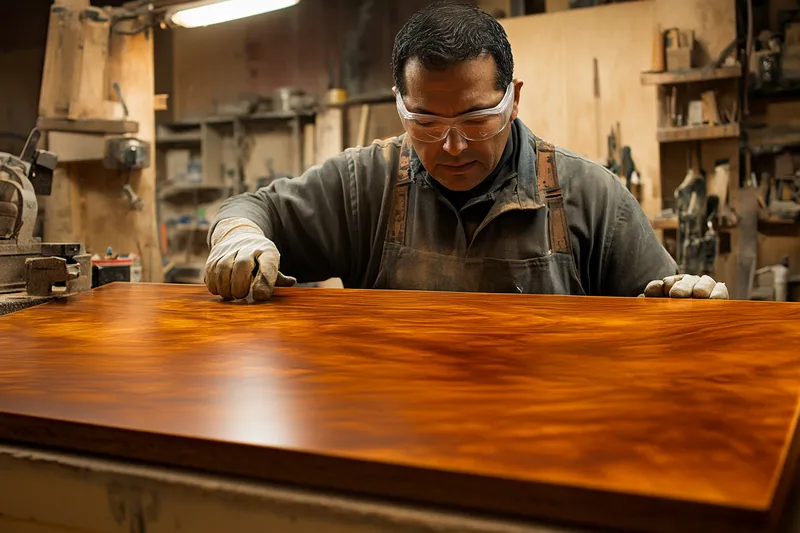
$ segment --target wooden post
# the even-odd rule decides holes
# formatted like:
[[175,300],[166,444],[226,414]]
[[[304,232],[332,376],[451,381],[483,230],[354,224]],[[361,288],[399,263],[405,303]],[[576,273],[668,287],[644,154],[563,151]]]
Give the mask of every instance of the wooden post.
[[89,8],[82,11],[80,15],[80,23],[81,27],[79,45],[80,52],[75,63],[76,70],[73,74],[72,99],[69,106],[68,117],[72,119],[92,118],[104,116],[102,106],[99,110],[97,106],[105,100],[105,82],[108,52],[110,22],[106,12],[96,8]]
[[[138,138],[151,144],[151,160],[148,168],[130,173],[130,183],[144,202],[143,211],[127,211],[134,223],[125,238],[131,251],[138,250],[142,257],[143,281],[163,282],[156,216],[156,166],[154,101],[155,100],[153,30],[149,29],[136,35],[125,35],[111,32],[108,71],[107,100],[119,100],[111,85],[117,82],[129,113],[129,118],[139,123]],[[116,24],[118,29],[130,31],[142,24],[135,19]],[[125,233],[124,227],[119,229]]]
[[[128,119],[140,123],[136,137],[151,143],[151,162],[149,168],[128,172],[105,169],[99,161],[85,161],[62,164],[54,179],[53,191],[46,204],[44,229],[46,242],[82,241],[91,253],[103,254],[108,246],[120,253],[138,253],[142,257],[142,280],[160,282],[163,278],[156,220],[156,201],[154,85],[153,38],[151,29],[134,35],[123,35],[112,32],[108,42],[108,54],[99,102],[118,100],[111,83],[118,82],[129,111]],[[141,211],[134,211],[122,195],[122,187],[129,183],[145,204]],[[116,27],[130,31],[140,25],[140,20],[122,21]]]
[[82,29],[79,12],[84,7],[88,7],[88,0],[84,0],[80,5],[69,4],[62,0],[57,0],[50,10],[50,15],[40,96],[39,115],[47,117],[64,116],[68,115],[73,87],[73,75],[76,70],[76,64],[80,55],[80,37]]

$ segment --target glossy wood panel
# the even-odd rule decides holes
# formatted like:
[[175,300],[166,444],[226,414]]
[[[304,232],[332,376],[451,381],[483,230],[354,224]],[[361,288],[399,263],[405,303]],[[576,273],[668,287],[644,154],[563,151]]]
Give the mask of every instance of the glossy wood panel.
[[657,531],[749,530],[768,526],[779,513],[798,448],[790,445],[795,432],[800,384],[800,304],[307,289],[282,289],[266,304],[224,303],[197,286],[117,284],[0,318],[0,440],[31,443],[265,479],[493,512]]

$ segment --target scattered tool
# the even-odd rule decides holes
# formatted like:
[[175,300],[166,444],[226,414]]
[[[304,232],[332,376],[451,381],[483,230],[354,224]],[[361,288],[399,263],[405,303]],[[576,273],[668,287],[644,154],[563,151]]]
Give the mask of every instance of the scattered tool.
[[140,211],[144,208],[144,202],[135,191],[131,184],[131,174],[133,170],[147,168],[150,164],[150,143],[133,137],[110,137],[105,144],[104,164],[106,168],[120,170],[126,177],[121,193],[126,200],[131,210]]
[[738,228],[739,232],[739,252],[737,260],[737,272],[736,289],[732,296],[737,299],[750,299],[752,292],[756,267],[758,242],[758,189],[751,179],[751,183],[740,189],[738,195],[737,214],[739,218]]
[[684,180],[674,193],[678,215],[678,262],[682,272],[695,275],[712,274],[718,247],[718,239],[712,223],[716,215],[719,200],[717,196],[707,197],[706,190],[706,178],[702,171],[697,173],[690,167]]
[[789,258],[785,256],[779,264],[771,265],[756,270],[755,275],[754,286],[750,297],[754,300],[788,301],[789,267]]

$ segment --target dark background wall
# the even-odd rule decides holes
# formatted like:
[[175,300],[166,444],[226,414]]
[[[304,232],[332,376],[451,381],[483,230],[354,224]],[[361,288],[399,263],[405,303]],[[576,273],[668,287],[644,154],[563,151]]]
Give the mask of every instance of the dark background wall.
[[[321,96],[331,83],[348,88],[351,95],[389,91],[392,84],[389,62],[394,36],[407,18],[431,0],[301,0],[297,6],[259,16],[206,28],[155,30],[155,92],[170,94],[170,112],[158,114],[161,120],[194,118],[215,113],[219,105],[259,96],[271,96],[278,87],[297,87],[315,96]],[[0,21],[0,151],[19,151],[28,132],[36,122],[49,10],[52,0],[4,1],[4,14]],[[94,6],[121,5],[125,0],[92,0]],[[528,12],[541,11],[543,0],[526,2]]]
[[[35,125],[38,114],[38,104],[45,50],[49,13],[52,0],[3,1],[3,14],[0,18],[0,151],[16,153],[20,151],[31,128]],[[121,5],[124,0],[107,0],[91,2],[97,6]]]
[[385,0],[302,0],[297,6],[247,19],[205,28],[173,30],[169,36],[157,35],[157,65],[172,60],[172,80],[157,79],[157,86],[170,89],[174,118],[191,118],[214,113],[218,105],[256,96],[269,96],[279,87],[296,87],[316,96],[323,94],[333,78],[333,85],[346,87],[351,95],[387,91],[391,88],[390,55],[395,35],[407,18],[430,0],[389,1]]

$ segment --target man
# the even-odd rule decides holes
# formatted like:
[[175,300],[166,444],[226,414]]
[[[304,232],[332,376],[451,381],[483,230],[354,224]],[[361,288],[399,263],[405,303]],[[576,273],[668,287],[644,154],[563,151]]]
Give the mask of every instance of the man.
[[512,51],[502,26],[490,16],[469,5],[439,1],[417,12],[397,34],[392,59],[398,112],[408,134],[369,146],[349,149],[296,179],[278,180],[262,190],[228,199],[221,207],[210,235],[211,250],[206,266],[206,282],[210,292],[229,298],[269,299],[275,286],[340,277],[346,287],[432,290],[637,296],[647,288],[647,295],[723,296],[724,285],[705,277],[700,284],[694,275],[676,282],[677,265],[659,243],[638,203],[606,168],[537,139],[517,117],[522,81],[514,80]]

